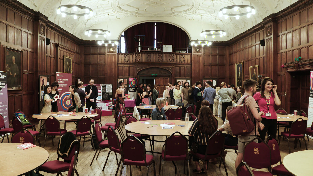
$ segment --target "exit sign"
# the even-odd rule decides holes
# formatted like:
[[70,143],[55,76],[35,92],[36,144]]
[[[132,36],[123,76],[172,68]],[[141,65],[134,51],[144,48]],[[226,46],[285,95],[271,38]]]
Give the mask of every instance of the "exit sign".
[[151,74],[151,76],[155,76],[154,77],[158,75],[156,74]]

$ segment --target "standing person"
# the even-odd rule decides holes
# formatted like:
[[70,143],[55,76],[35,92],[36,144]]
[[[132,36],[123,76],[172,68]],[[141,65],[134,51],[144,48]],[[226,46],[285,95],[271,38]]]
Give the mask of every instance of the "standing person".
[[189,91],[190,87],[189,89],[189,84],[190,83],[186,82],[185,81],[184,86],[181,90],[182,96],[182,101],[183,99],[182,103],[184,103],[184,107],[186,107],[189,102]]
[[230,89],[229,87],[228,89],[231,94],[231,96],[230,96],[232,100],[236,100],[236,96],[237,94],[235,88],[235,86],[234,85],[230,85]]
[[168,83],[168,86],[166,90],[167,91],[166,95],[167,99],[169,105],[172,105],[173,94],[173,90],[174,88],[171,83]]
[[176,87],[173,91],[174,98],[175,102],[175,105],[178,105],[176,104],[181,103],[181,94],[180,85],[178,84],[174,87]]
[[196,82],[196,86],[193,91],[194,99],[194,101],[196,105],[196,114],[195,114],[197,117],[201,106],[202,99],[201,86],[202,88],[201,82]]
[[167,118],[165,114],[164,108],[165,100],[162,98],[157,98],[156,101],[156,108],[154,108],[151,114],[152,120],[167,120]]
[[136,106],[137,106],[141,105],[139,104],[142,103],[142,97],[143,89],[143,85],[144,84],[140,83],[138,88],[137,89],[137,95],[136,102]]
[[70,112],[74,111],[78,112],[78,109],[81,108],[81,101],[78,93],[77,92],[77,87],[76,89],[75,85],[71,85],[70,87],[69,85],[69,92],[71,92],[67,99],[70,100],[71,98],[72,102],[72,105],[68,111]]
[[142,97],[142,103],[146,104],[144,105],[149,105],[149,96],[148,92],[146,88],[143,88],[143,91],[141,99]]
[[205,82],[207,83],[208,87],[206,88],[205,89],[203,95],[203,99],[209,101],[210,105],[209,106],[211,109],[213,113],[213,110],[214,100],[216,95],[216,91],[213,87],[212,89],[212,82],[210,81]]
[[222,104],[222,115],[221,117],[224,123],[225,120],[226,114],[226,109],[228,106],[232,106],[232,102],[231,95],[233,95],[229,92],[229,88],[227,88],[227,86],[225,82],[222,82],[221,85],[222,88],[220,89],[218,93],[220,96],[220,100]]
[[78,112],[83,112],[85,108],[85,98],[87,98],[87,100],[90,96],[92,92],[92,91],[91,89],[89,93],[87,96],[84,90],[83,89],[83,82],[79,81],[81,82],[78,82],[78,87],[77,92],[79,95],[81,102],[82,105],[81,106],[78,110]]
[[241,86],[237,87],[237,91],[236,100],[236,104],[242,96],[241,87],[239,87]]
[[[212,111],[209,107],[205,106],[200,109],[200,111],[199,116],[196,118],[188,132],[189,136],[193,136],[194,138],[195,139],[191,142],[195,144],[197,147],[197,151],[193,152],[199,153],[203,155],[205,155],[208,143],[208,140],[213,133],[217,130],[218,124],[218,123],[212,112]],[[196,169],[193,171],[199,173],[204,172],[204,169],[207,170],[207,163],[203,164],[204,168],[201,169],[199,163],[199,158],[194,155],[193,160],[196,164]]]
[[125,92],[122,82],[120,82],[119,85],[118,89],[116,91],[115,98],[123,99],[125,94],[124,95]]
[[157,89],[158,87],[158,85],[155,85],[153,90],[152,93],[152,104],[155,105],[156,105],[156,101],[159,95],[159,93]]
[[90,96],[89,98],[86,98],[86,109],[87,107],[89,112],[90,108],[91,107],[93,108],[91,109],[96,109],[97,105],[96,100],[98,96],[98,90],[96,86],[94,85],[94,81],[92,78],[89,82],[89,86],[88,84],[85,88],[86,93],[91,95]]
[[53,99],[52,100],[49,94],[51,93],[51,86],[49,85],[45,87],[44,90],[44,107],[42,109],[41,113],[50,113],[52,109],[51,101],[52,103]]
[[193,92],[196,86],[196,83],[190,87],[188,91],[189,97],[189,104],[196,104],[194,101],[194,97]]
[[277,85],[274,85],[274,81],[271,78],[267,77],[262,80],[261,87],[261,92],[258,92],[253,96],[255,100],[258,104],[261,112],[264,112],[264,115],[262,115],[262,122],[265,126],[263,130],[261,131],[260,132],[260,136],[262,140],[265,140],[266,132],[273,138],[276,138],[277,122],[277,115],[275,111],[275,105],[280,106],[281,102],[278,95],[277,94]]
[[55,82],[51,84],[52,89],[50,95],[51,99],[53,99],[53,101],[51,103],[52,107],[52,111],[50,112],[58,112],[58,105],[57,100],[59,100],[59,94],[58,89],[59,85],[58,82]]
[[148,84],[146,90],[147,88],[148,97],[149,101],[149,105],[152,105],[152,93],[151,86],[152,85]]
[[[261,112],[259,113],[257,109],[258,105],[253,97],[252,98],[253,95],[256,91],[256,86],[257,82],[251,79],[247,79],[249,80],[244,81],[243,85],[244,85],[245,92],[244,94],[238,102],[238,105],[242,104],[242,102],[245,98],[244,104],[250,109],[251,115],[253,115],[255,122],[255,124],[258,124],[256,128],[256,132],[254,129],[250,134],[244,136],[240,135],[238,137],[238,154],[235,163],[235,167],[237,168],[241,162],[243,158],[243,154],[245,145],[253,140],[258,134],[258,127],[262,128],[261,129],[265,127],[260,123],[263,112]],[[225,112],[226,114],[226,109]],[[232,125],[231,123],[230,126]]]

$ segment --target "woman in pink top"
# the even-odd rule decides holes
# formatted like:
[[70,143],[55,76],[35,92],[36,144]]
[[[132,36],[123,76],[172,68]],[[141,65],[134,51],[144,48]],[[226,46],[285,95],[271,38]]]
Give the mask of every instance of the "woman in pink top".
[[265,112],[262,116],[262,122],[264,125],[264,129],[260,132],[260,136],[262,140],[265,140],[266,132],[273,138],[276,138],[277,122],[277,115],[275,111],[275,105],[280,106],[281,102],[278,95],[277,94],[277,85],[274,85],[274,83],[272,79],[268,77],[267,77],[262,80],[261,87],[261,92],[258,92],[253,96],[255,100],[258,104],[261,112]]

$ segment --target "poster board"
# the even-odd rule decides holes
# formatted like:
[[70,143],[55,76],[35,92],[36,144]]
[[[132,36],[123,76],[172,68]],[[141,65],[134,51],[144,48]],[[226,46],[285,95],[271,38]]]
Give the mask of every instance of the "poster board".
[[113,96],[112,84],[101,84],[102,90],[102,98],[103,102],[105,100],[112,100]]
[[235,64],[235,81],[236,79],[235,83],[235,87],[239,87],[239,86],[241,87],[243,83],[243,63],[241,62],[237,64]]
[[307,125],[309,128],[312,124],[313,120],[313,71],[311,71],[310,74],[310,90],[309,101],[308,114],[308,118]]
[[5,128],[9,128],[9,124],[8,109],[8,96],[7,79],[7,73],[3,72],[0,72],[0,104],[0,115],[1,113],[4,119]]
[[129,78],[129,92],[136,92],[136,88],[138,84],[138,82],[137,78]]
[[58,101],[58,110],[61,111],[66,111],[70,108],[72,104],[71,100],[67,100],[67,98],[70,94],[69,90],[69,86],[72,85],[72,74],[70,73],[58,73],[57,71],[56,75],[56,79],[59,85],[58,89],[60,96],[60,101]]

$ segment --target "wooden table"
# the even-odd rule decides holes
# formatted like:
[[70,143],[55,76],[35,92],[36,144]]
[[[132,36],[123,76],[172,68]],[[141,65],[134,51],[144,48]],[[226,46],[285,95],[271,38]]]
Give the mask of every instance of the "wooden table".
[[75,113],[75,115],[70,115],[70,112],[52,112],[50,113],[35,114],[34,113],[32,117],[36,119],[42,120],[46,120],[50,115],[55,117],[58,120],[73,120],[77,119],[77,120],[82,118],[83,116],[92,117],[96,117],[98,114],[95,113],[93,114],[81,112]]
[[[143,106],[136,106],[138,110],[139,109],[143,109],[144,111],[144,109],[148,110],[152,110],[157,107],[155,106],[157,105],[147,105]],[[180,106],[171,105],[167,105],[169,106],[164,106],[164,110],[166,110],[170,108],[175,109],[176,109]]]
[[[133,122],[125,126],[125,129],[132,132],[136,133],[149,135],[152,136],[169,136],[173,134],[173,133],[177,131],[179,132],[183,135],[188,135],[188,131],[191,126],[193,122],[193,121],[170,120],[150,120],[148,121],[141,121]],[[159,125],[166,123],[175,123],[175,127],[174,125],[173,129],[161,129],[163,128]],[[185,125],[184,127],[178,126],[176,125]]]
[[1,143],[0,146],[0,154],[1,158],[0,163],[0,175],[3,176],[13,176],[20,175],[35,169],[36,168],[40,166],[49,158],[49,154],[45,149],[38,146],[31,148],[23,150],[21,149],[17,149],[17,146],[21,144],[18,143]]
[[292,115],[285,115],[277,114],[277,121],[280,122],[291,122],[295,121],[299,118],[302,118],[304,120],[308,120],[308,118],[303,116],[297,115],[296,116]]
[[313,169],[312,165],[313,161],[313,150],[303,150],[305,151],[300,151],[289,154],[288,155],[284,157],[283,162],[284,165],[287,170],[295,175],[300,176],[307,176],[312,174],[313,173]]

